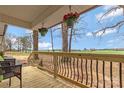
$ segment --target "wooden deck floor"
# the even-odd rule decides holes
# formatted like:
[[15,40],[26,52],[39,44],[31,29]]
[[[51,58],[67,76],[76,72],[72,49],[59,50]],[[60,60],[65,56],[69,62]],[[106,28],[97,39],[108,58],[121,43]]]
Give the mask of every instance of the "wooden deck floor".
[[[74,85],[73,85],[68,82],[64,81],[61,79],[60,78],[54,79],[52,75],[51,75],[46,72],[42,71],[39,69],[35,67],[29,66],[25,67],[24,66],[22,71],[24,73],[22,74],[23,78],[22,77],[23,81],[23,88],[65,88],[78,87]],[[13,77],[12,80],[12,84],[11,88],[19,88],[19,80],[15,77]],[[4,79],[1,83],[0,81],[0,88],[7,88],[9,87],[8,85],[8,81],[9,81],[7,78],[5,81]]]

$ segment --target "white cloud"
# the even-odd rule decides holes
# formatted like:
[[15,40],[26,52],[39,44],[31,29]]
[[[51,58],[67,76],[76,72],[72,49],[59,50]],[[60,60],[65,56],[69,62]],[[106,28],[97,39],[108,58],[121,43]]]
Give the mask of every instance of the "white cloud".
[[11,41],[13,43],[15,43],[17,41],[16,38],[12,38]]
[[52,47],[49,47],[48,50],[52,50]]
[[40,50],[45,49],[52,49],[52,47],[51,43],[47,42],[39,42],[39,44],[38,45]]
[[[101,20],[105,20],[111,18],[111,17],[116,17],[116,16],[119,16],[123,14],[123,8],[117,9],[116,11],[113,11],[103,17],[102,17],[105,14],[105,12],[102,12],[96,15],[96,19],[99,20],[101,19]],[[101,18],[102,18],[102,19]]]
[[86,32],[86,36],[93,36],[92,32],[88,32],[87,34]]
[[24,31],[28,34],[34,33],[33,32],[33,31],[29,29],[27,29]]

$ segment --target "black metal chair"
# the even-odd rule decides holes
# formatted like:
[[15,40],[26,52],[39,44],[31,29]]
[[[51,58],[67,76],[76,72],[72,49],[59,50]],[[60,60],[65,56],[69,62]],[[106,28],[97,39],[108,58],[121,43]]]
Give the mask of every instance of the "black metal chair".
[[3,81],[5,79],[9,79],[9,88],[11,85],[11,78],[13,77],[17,77],[20,81],[20,89],[22,86],[22,65],[17,65],[15,64],[15,60],[11,61],[13,60],[3,60],[5,61],[0,61],[0,75],[3,75]]

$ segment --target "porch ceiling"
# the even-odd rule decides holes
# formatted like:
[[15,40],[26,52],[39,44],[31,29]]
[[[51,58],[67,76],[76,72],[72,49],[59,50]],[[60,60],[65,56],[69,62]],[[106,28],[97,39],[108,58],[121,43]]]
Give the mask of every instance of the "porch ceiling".
[[[61,22],[62,20],[63,15],[69,12],[69,9],[67,5],[1,5],[0,8],[0,44],[2,43],[3,37],[6,29],[6,25],[10,24],[13,25],[22,27],[30,29],[35,30],[42,26],[42,24],[43,22],[45,27],[50,27],[56,24]],[[77,11],[79,13],[83,13],[89,10],[94,8],[98,6],[94,5],[73,5],[72,7],[72,11]]]
[[[1,22],[14,25],[24,27],[30,29],[38,29],[36,28],[41,27],[41,25],[44,21],[44,25],[47,27],[51,27],[53,25],[62,21],[62,18],[65,13],[69,12],[68,6],[64,5],[6,5],[2,6],[1,4],[0,9],[0,22]],[[92,8],[96,6],[92,5],[74,5],[76,6],[72,6],[72,11],[83,12]]]

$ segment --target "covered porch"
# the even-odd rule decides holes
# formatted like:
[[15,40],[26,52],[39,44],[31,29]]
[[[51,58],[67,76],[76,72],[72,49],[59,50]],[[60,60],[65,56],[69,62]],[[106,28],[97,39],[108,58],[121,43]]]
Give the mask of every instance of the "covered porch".
[[[42,52],[38,51],[38,29],[41,28],[41,27],[43,23],[45,27],[50,28],[56,26],[56,25],[61,23],[62,28],[62,32],[65,34],[67,28],[63,22],[62,23],[62,18],[64,14],[68,13],[69,9],[68,6],[61,6],[57,5],[53,6],[45,5],[47,6],[35,6],[31,5],[33,6],[0,6],[0,16],[1,36],[0,41],[1,39],[1,51],[5,51],[3,45],[4,47],[4,38],[5,32],[7,28],[7,25],[13,25],[23,27],[33,31],[33,50],[30,54],[27,59],[27,66],[23,65],[22,70],[22,87],[25,88],[30,87],[34,88],[51,87],[57,88],[58,87],[62,88],[67,87],[65,88],[72,87],[81,87],[85,88],[92,87],[97,87],[97,88],[101,87],[105,88],[106,87],[112,87],[110,88],[117,87],[123,87],[123,77],[124,73],[123,64],[123,55],[109,54],[96,54],[74,53],[68,53],[68,51],[64,49],[62,50],[65,52]],[[100,6],[90,5],[86,5],[82,6],[77,5],[75,6],[71,6],[74,10],[71,11],[76,11],[80,14],[82,14],[86,12]],[[19,87],[19,84],[16,78],[12,78],[12,86],[10,87]],[[2,80],[4,81],[0,82],[0,87],[8,87],[8,80]],[[62,48],[64,48],[66,42],[64,42],[65,38],[63,38],[63,44]]]

